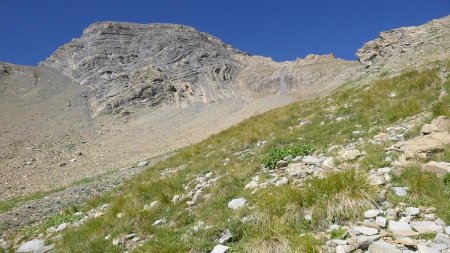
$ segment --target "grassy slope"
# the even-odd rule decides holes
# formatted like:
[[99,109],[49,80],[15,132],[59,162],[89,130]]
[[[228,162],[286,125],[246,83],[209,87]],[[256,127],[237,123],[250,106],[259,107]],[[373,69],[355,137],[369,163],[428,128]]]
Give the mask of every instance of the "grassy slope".
[[[295,252],[314,252],[323,241],[315,235],[330,222],[337,222],[359,217],[362,209],[372,205],[374,198],[374,189],[367,184],[364,174],[365,169],[384,165],[383,147],[368,145],[362,147],[369,152],[361,163],[364,169],[358,171],[348,170],[333,174],[324,179],[313,179],[301,189],[290,186],[271,187],[253,194],[243,189],[253,175],[261,169],[260,163],[262,156],[277,147],[303,143],[314,145],[317,150],[324,150],[332,144],[345,144],[356,140],[351,131],[359,130],[364,132],[363,138],[371,137],[390,125],[404,118],[425,111],[431,111],[436,115],[449,114],[449,96],[442,102],[434,103],[443,88],[450,94],[450,81],[439,79],[439,71],[445,69],[450,70],[450,60],[445,63],[432,63],[427,70],[406,72],[396,77],[383,79],[367,85],[361,85],[356,82],[348,84],[326,97],[300,102],[254,117],[200,143],[185,148],[177,155],[150,168],[135,178],[126,182],[123,186],[91,201],[83,209],[88,210],[104,203],[110,203],[111,207],[104,216],[89,221],[80,227],[68,230],[57,244],[57,252],[123,252],[122,246],[115,246],[103,238],[110,233],[112,239],[121,234],[134,232],[140,235],[155,235],[154,239],[147,242],[143,247],[137,248],[135,252],[209,252],[214,246],[219,233],[228,228],[235,234],[235,241],[227,244],[233,252],[283,252],[289,249]],[[184,202],[172,203],[172,197],[185,191],[182,187],[199,175],[212,171],[214,176],[221,176],[214,186],[206,189],[197,205],[188,211]],[[250,201],[247,207],[234,211],[226,207],[229,200],[242,195]],[[206,230],[202,229],[190,236],[182,236],[200,220],[213,227]],[[161,180],[159,172],[168,168],[185,168]],[[155,209],[143,212],[143,206],[158,199],[162,203]],[[448,198],[449,186],[437,181],[443,196]],[[299,117],[305,119],[309,123],[300,128],[288,129],[299,123]],[[168,221],[164,226],[152,226],[154,221],[165,217]],[[240,219],[251,214],[255,222],[243,224]],[[311,213],[314,219],[311,223],[304,221],[303,213]],[[259,140],[268,140],[264,148],[254,148]],[[232,155],[253,147],[253,153],[249,152],[242,155]],[[125,217],[117,218],[117,213],[123,213]],[[341,121],[335,121],[338,116],[346,119]],[[335,106],[336,110],[330,111],[329,106]],[[229,163],[223,163],[229,157]]]

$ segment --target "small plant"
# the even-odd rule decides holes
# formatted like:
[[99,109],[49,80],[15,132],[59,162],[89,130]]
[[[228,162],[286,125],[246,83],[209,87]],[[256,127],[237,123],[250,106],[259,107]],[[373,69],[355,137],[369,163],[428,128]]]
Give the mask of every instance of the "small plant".
[[282,159],[287,156],[292,155],[293,157],[298,156],[302,156],[311,154],[314,150],[314,146],[307,144],[296,145],[298,146],[278,148],[272,150],[267,154],[263,157],[262,162],[263,165],[268,168],[274,168],[276,164],[276,162]]
[[420,234],[418,237],[420,238],[418,239],[429,240],[431,241],[435,239],[436,235],[436,233],[430,232],[432,233],[428,233]]
[[43,229],[47,229],[51,227],[55,227],[63,223],[70,223],[78,221],[81,219],[81,218],[82,217],[71,214],[66,213],[62,213],[47,218],[42,224]]
[[340,227],[336,229],[333,229],[331,232],[331,238],[334,239],[343,239],[346,234],[347,234],[347,230],[343,229],[345,228]]

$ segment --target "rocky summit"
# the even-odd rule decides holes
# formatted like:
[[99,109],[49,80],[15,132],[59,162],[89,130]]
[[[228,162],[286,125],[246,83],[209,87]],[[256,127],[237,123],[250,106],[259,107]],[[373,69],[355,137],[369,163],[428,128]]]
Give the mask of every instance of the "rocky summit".
[[0,62],[0,252],[269,252],[375,253],[380,252],[449,253],[450,246],[450,15],[416,27],[401,28],[381,33],[378,38],[365,44],[356,52],[359,62],[336,59],[333,54],[307,56],[294,61],[278,62],[264,56],[253,56],[232,47],[212,36],[187,26],[170,24],[138,24],[118,22],[103,22],[90,25],[81,36],[62,46],[35,68]]
[[268,58],[251,56],[229,45],[210,35],[196,30],[188,26],[167,24],[141,24],[110,22],[94,23],[86,29],[81,38],[75,39],[60,48],[40,65],[54,67],[82,85],[90,87],[89,100],[95,115],[121,111],[128,106],[145,106],[150,107],[172,105],[182,109],[192,103],[209,103],[228,98],[298,92],[311,86],[319,88],[321,84],[338,82],[348,77],[355,69],[355,64],[331,57],[313,56],[295,62],[277,63]]

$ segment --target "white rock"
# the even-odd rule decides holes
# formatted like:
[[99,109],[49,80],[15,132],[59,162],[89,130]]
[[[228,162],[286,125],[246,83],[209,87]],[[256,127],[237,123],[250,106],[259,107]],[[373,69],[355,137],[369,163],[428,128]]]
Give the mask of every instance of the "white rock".
[[445,227],[445,233],[449,235],[450,235],[450,226],[446,226],[448,227]]
[[398,221],[400,222],[397,222],[392,220],[390,221],[389,222],[389,228],[392,232],[395,238],[396,237],[405,237],[417,235],[417,233],[413,231],[410,225],[406,222]]
[[395,195],[398,196],[405,196],[407,195],[408,187],[392,187],[393,190]]
[[178,202],[181,198],[181,196],[179,195],[174,195],[172,199],[173,204],[174,203]]
[[348,150],[343,150],[345,151],[341,152],[340,156],[343,160],[350,161],[348,160],[353,160],[361,156],[362,155],[360,151],[352,149]]
[[244,189],[254,189],[258,187],[258,182],[256,181],[252,181],[250,182],[246,185],[245,185]]
[[362,235],[356,237],[356,241],[358,245],[358,248],[365,249],[367,249],[371,243],[372,244],[375,241],[379,240],[382,237],[379,235],[374,235],[370,236]]
[[381,216],[377,216],[376,219],[376,224],[383,228],[386,227],[387,222],[386,218],[385,218]]
[[420,212],[419,208],[413,207],[409,207],[405,209],[405,210],[408,214],[412,216],[416,216],[416,215],[420,214]]
[[228,204],[228,208],[230,208],[234,210],[236,210],[240,208],[245,206],[246,202],[246,199],[244,198],[239,198],[231,200]]
[[369,236],[378,234],[378,230],[374,228],[361,226],[357,226],[352,228],[353,230],[362,234],[367,235]]
[[332,239],[331,242],[332,242],[337,245],[346,245],[348,244],[347,240]]
[[290,177],[300,177],[302,178],[307,176],[307,172],[303,170],[303,167],[301,165],[297,164],[290,164],[286,170],[287,175]]
[[380,240],[373,243],[369,246],[368,251],[371,253],[401,253],[403,252],[394,245],[389,243],[382,240]]
[[425,220],[432,221],[436,220],[436,218],[437,218],[435,214],[425,214],[424,217]]
[[364,212],[364,216],[367,218],[373,218],[377,216],[380,212],[379,210],[372,209],[370,210],[366,210],[368,211]]
[[410,225],[421,234],[425,233],[429,233],[440,232],[443,230],[443,227],[439,225],[438,226],[435,222],[429,221],[417,221],[415,222],[411,222]]
[[59,225],[56,229],[57,232],[62,231],[66,229],[68,225],[67,223],[63,223]]
[[156,200],[156,201],[151,202],[149,206],[151,209],[155,208],[159,205],[159,201]]
[[323,161],[322,165],[325,167],[330,168],[334,168],[335,166],[335,162],[333,157],[328,157]]
[[347,253],[347,252],[344,246],[342,245],[338,245],[336,248],[336,253]]
[[166,220],[163,218],[164,219],[159,219],[154,222],[153,225],[154,226],[160,225],[164,223],[165,223]]
[[384,176],[375,174],[371,174],[368,176],[369,184],[372,185],[382,185],[386,183]]
[[323,160],[314,156],[312,156],[308,155],[308,156],[303,157],[302,161],[304,164],[311,165],[316,165],[320,164]]
[[145,160],[138,163],[139,168],[140,167],[142,167],[148,165],[149,163],[149,162]]
[[380,173],[389,173],[393,170],[389,167],[381,167],[383,168],[379,168],[378,171]]
[[289,156],[284,157],[283,160],[289,162],[293,160],[293,156],[291,155],[287,155]]
[[292,161],[292,162],[297,163],[297,162],[301,162],[303,158],[302,156],[296,156]]
[[43,240],[35,239],[32,240],[27,242],[23,244],[18,248],[16,252],[18,253],[22,253],[38,251],[39,250],[43,247],[44,247],[45,243]]
[[425,244],[419,244],[418,246],[417,244],[418,253],[439,253],[443,250],[447,249],[447,245],[443,244],[433,244],[429,246]]
[[288,184],[288,180],[289,181],[287,177],[283,177],[279,179],[274,183],[275,186],[279,186]]
[[441,219],[439,218],[435,220],[435,223],[440,226],[446,226],[446,223]]
[[229,247],[222,245],[218,244],[220,245],[216,245],[210,253],[224,253],[228,251]]

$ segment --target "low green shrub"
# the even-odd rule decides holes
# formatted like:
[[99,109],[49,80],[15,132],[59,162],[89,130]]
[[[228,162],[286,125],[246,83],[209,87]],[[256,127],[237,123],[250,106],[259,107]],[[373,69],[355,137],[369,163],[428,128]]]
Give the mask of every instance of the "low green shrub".
[[276,164],[276,162],[282,159],[287,156],[292,155],[293,157],[298,156],[303,156],[311,154],[314,150],[315,150],[313,146],[309,144],[302,144],[300,145],[292,146],[288,147],[278,148],[272,150],[263,157],[262,162],[263,165],[268,168],[274,168]]

